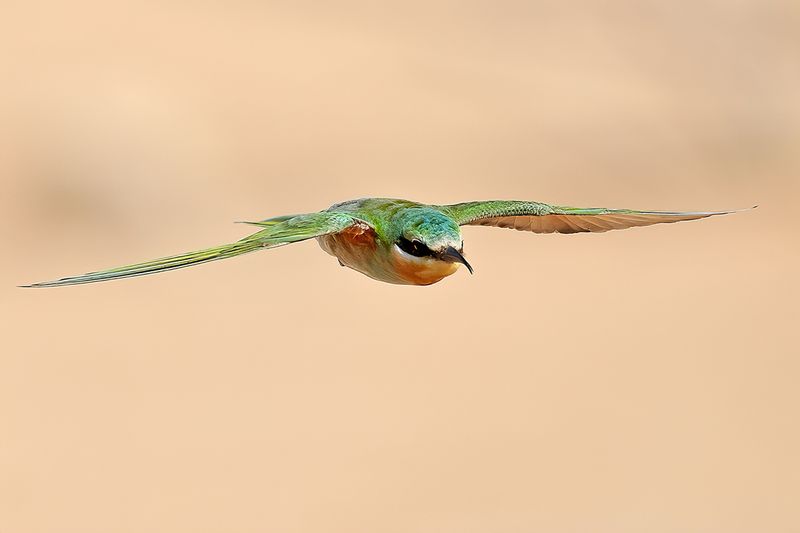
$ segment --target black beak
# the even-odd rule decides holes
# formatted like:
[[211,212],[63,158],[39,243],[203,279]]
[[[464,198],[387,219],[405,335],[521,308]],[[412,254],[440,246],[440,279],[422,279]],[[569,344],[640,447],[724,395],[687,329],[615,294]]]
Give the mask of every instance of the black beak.
[[439,255],[440,259],[447,262],[457,262],[462,264],[466,266],[470,273],[473,274],[473,269],[464,257],[458,250],[453,247],[449,246]]

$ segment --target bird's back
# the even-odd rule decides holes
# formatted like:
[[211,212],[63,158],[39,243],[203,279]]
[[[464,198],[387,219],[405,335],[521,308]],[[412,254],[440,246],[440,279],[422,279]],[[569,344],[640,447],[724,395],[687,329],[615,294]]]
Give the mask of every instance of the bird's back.
[[392,225],[398,213],[409,208],[421,207],[425,205],[404,199],[381,198],[363,198],[334,204],[325,211],[331,212],[346,213],[364,221],[374,228],[379,239],[391,239],[395,229]]

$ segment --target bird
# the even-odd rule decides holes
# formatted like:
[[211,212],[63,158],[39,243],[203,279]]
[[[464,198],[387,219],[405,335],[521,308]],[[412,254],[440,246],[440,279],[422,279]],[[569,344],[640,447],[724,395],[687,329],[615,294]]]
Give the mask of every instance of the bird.
[[323,250],[338,259],[340,265],[350,268],[378,281],[403,285],[428,286],[454,274],[461,265],[473,274],[473,268],[465,257],[461,226],[490,226],[539,233],[572,234],[586,232],[597,233],[634,227],[693,220],[732,213],[737,211],[690,212],[568,207],[532,201],[504,200],[476,201],[444,205],[425,204],[401,199],[379,198],[364,198],[337,203],[319,212],[280,216],[252,222],[243,222],[260,228],[257,232],[230,244],[100,271],[22,286],[38,288],[84,284],[139,276],[182,268],[316,238]]

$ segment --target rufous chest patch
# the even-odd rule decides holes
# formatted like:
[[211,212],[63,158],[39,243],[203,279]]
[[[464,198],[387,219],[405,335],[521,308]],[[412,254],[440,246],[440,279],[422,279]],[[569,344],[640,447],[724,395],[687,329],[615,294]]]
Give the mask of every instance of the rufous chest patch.
[[350,244],[352,246],[375,246],[375,239],[376,235],[374,230],[369,225],[359,222],[338,233],[336,236],[344,243]]

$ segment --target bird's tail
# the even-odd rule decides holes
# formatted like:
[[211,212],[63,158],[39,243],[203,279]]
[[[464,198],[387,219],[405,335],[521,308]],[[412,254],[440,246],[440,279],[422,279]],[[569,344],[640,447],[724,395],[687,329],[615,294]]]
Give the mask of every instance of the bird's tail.
[[137,276],[177,269],[245,254],[266,247],[274,247],[275,245],[268,246],[264,241],[256,239],[251,236],[233,243],[197,251],[162,258],[154,260],[86,274],[78,276],[64,278],[56,280],[31,284],[23,287],[50,287],[90,283]]

